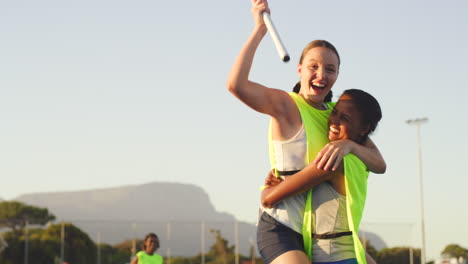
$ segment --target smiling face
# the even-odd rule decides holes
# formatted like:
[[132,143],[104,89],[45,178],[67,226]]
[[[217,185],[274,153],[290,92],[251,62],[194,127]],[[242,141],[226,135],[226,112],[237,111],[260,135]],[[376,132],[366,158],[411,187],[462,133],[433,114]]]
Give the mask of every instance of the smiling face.
[[146,253],[151,255],[156,251],[159,246],[159,239],[155,236],[148,236],[144,242],[144,249]]
[[324,47],[314,47],[307,51],[302,61],[298,66],[298,73],[301,80],[301,87],[299,92],[309,104],[318,109],[322,109],[322,105],[325,98],[328,93],[332,88],[338,77],[339,63],[338,57],[331,49]]
[[358,142],[368,133],[369,129],[369,125],[364,124],[363,120],[362,113],[358,111],[350,97],[346,95],[340,96],[340,98],[329,117],[328,122],[329,128],[328,137],[330,141],[340,140],[345,139],[349,139]]

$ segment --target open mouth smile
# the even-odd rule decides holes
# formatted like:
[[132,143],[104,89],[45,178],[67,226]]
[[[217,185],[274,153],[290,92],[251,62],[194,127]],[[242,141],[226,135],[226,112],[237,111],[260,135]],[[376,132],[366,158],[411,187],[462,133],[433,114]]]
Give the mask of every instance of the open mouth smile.
[[326,85],[321,83],[311,83],[311,87],[315,90],[324,90],[326,87]]
[[339,132],[339,130],[331,126],[330,125],[329,130],[333,133],[338,134]]

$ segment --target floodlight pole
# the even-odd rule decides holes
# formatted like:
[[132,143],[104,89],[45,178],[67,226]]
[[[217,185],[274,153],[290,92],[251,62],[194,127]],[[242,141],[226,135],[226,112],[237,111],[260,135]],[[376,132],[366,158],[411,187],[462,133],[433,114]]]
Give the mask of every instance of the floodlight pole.
[[206,221],[202,220],[201,225],[201,238],[200,236],[201,242],[201,264],[205,264],[205,222]]
[[424,211],[423,190],[422,167],[422,162],[421,155],[422,153],[420,139],[420,128],[421,124],[428,122],[428,118],[424,117],[425,118],[410,119],[405,122],[410,125],[415,125],[417,130],[417,136],[418,158],[418,165],[419,183],[420,205],[420,214],[421,236],[421,264],[425,264],[425,234],[424,215]]
[[65,235],[65,224],[63,220],[61,223],[61,234],[60,251],[60,263],[63,263],[64,261],[64,251]]
[[28,220],[26,220],[25,225],[25,251],[24,260],[24,264],[28,264],[29,262],[29,239]]

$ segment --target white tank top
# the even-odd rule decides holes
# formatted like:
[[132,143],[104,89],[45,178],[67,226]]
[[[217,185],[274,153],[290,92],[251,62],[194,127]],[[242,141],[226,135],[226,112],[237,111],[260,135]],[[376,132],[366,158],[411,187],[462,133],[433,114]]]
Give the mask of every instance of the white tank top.
[[[272,140],[276,163],[276,169],[280,171],[294,171],[303,169],[307,164],[306,158],[307,152],[307,146],[305,130],[303,124],[299,131],[291,138],[285,141],[273,141]],[[279,222],[284,225],[299,233],[302,233],[303,218],[307,192],[305,192],[286,199],[276,204],[271,208],[260,208]],[[289,176],[282,176],[283,179]]]
[[[315,218],[314,233],[319,234],[329,234],[350,231],[348,224],[348,221],[346,207],[346,196],[343,195],[337,192],[329,182],[323,182],[313,188],[312,197],[314,220]],[[323,239],[313,240],[313,256],[314,262],[333,262],[353,258],[355,257],[353,237],[349,235],[331,239]]]

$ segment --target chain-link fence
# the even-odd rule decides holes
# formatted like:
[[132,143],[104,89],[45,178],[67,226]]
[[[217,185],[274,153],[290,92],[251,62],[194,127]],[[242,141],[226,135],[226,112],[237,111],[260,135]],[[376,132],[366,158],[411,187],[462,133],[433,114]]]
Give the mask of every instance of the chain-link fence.
[[[54,263],[65,263],[78,254],[87,254],[92,256],[86,260],[86,264],[108,264],[113,263],[118,264],[129,263],[131,259],[141,248],[141,243],[146,234],[152,232],[158,235],[160,242],[160,247],[157,252],[164,257],[166,264],[177,264],[181,263],[202,264],[212,262],[213,258],[217,258],[216,254],[231,254],[229,264],[253,263],[258,257],[258,253],[255,240],[256,236],[256,228],[254,224],[242,222],[229,222],[199,221],[195,222],[167,221],[144,222],[140,221],[79,220],[66,219],[50,223],[46,226],[36,226],[26,225],[21,232],[14,232],[7,229],[2,229],[6,242],[2,243],[0,238],[0,263],[7,263],[1,258],[16,256],[14,264],[46,263],[38,261],[36,255],[45,253],[53,255]],[[370,245],[378,250],[389,247],[415,247],[416,234],[414,224],[378,223],[362,223],[360,236],[365,246]],[[91,241],[93,249],[87,253],[80,248],[85,244],[86,239]],[[220,243],[226,252],[220,252]],[[1,248],[7,246],[5,250],[1,253]],[[41,248],[48,248],[43,252]]]

